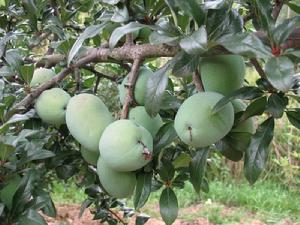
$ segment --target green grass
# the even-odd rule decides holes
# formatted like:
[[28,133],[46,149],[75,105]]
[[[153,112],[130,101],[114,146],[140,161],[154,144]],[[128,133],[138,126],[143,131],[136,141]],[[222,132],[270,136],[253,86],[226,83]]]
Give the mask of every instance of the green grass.
[[[246,222],[250,219],[258,219],[268,224],[276,224],[285,219],[290,219],[294,221],[300,221],[300,196],[299,192],[293,191],[271,181],[267,181],[259,182],[252,186],[245,182],[237,183],[227,183],[219,181],[212,181],[210,184],[210,193],[201,193],[200,196],[195,193],[191,184],[187,183],[184,189],[180,190],[175,190],[181,211],[180,210],[179,218],[185,221],[192,221],[200,217],[205,218],[215,224],[230,224],[237,223],[241,221]],[[65,185],[61,183],[55,183],[53,196],[55,203],[66,204],[79,204],[84,200],[85,196],[82,190],[77,189],[75,185]],[[148,202],[142,210],[145,213],[157,218],[159,217],[159,212],[158,203],[161,190],[151,194]],[[190,211],[196,204],[201,204],[198,210]],[[132,208],[131,199],[128,203]]]

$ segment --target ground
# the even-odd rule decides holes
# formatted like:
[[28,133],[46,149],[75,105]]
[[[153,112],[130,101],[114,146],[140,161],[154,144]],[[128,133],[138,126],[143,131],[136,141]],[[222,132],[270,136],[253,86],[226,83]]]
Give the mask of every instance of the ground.
[[[243,216],[238,216],[237,213],[242,209],[235,207],[229,207],[217,204],[211,204],[211,207],[206,205],[211,203],[206,203],[205,205],[203,204],[192,205],[192,206],[182,209],[179,214],[179,219],[173,225],[215,225],[219,224],[248,225],[263,225],[267,224],[290,225],[300,225],[300,223],[295,223],[288,219],[284,219],[278,223],[272,223],[272,221],[266,223],[258,219],[256,214],[251,212],[242,212]],[[93,216],[88,209],[86,210],[81,218],[78,217],[80,209],[80,205],[73,205],[63,204],[57,206],[57,210],[58,214],[55,219],[47,217],[46,218],[49,225],[100,225],[100,223],[92,220]],[[145,225],[164,225],[164,223],[159,219],[151,218]],[[208,212],[206,217],[204,216],[209,209],[210,212],[214,211],[216,215],[209,213]],[[158,211],[158,206],[153,205],[148,208],[157,209]],[[129,224],[134,225],[134,218],[132,218]],[[226,218],[226,219],[222,221],[222,218]],[[231,218],[229,222],[228,218]]]

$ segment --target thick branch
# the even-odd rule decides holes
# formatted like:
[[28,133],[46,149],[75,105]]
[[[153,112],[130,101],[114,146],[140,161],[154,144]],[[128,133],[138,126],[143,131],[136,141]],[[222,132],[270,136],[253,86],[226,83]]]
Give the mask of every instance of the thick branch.
[[139,68],[141,64],[142,60],[139,58],[138,58],[134,60],[131,70],[128,76],[128,82],[125,87],[127,88],[127,90],[125,100],[122,111],[121,118],[124,119],[128,118],[129,109],[131,105],[134,101],[134,89],[136,81],[138,77]]

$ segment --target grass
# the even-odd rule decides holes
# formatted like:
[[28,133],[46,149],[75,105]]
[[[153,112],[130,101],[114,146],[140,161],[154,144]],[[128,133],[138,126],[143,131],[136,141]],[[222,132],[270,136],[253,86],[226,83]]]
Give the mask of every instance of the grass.
[[[294,221],[300,221],[300,194],[294,190],[290,190],[276,183],[268,181],[259,182],[252,186],[244,182],[238,183],[215,181],[210,182],[210,192],[201,194],[200,196],[195,193],[191,184],[187,183],[184,189],[175,191],[178,199],[180,210],[179,218],[185,221],[192,221],[201,217],[206,219],[215,224],[233,224],[241,221],[246,222],[250,219],[257,219],[269,224],[276,224],[285,219],[290,219]],[[83,190],[78,190],[74,184],[67,184],[55,183],[53,196],[55,203],[66,204],[79,204],[84,200],[85,196]],[[159,211],[158,204],[160,191],[152,193],[147,204],[141,211],[155,218],[159,218]],[[128,201],[129,206],[132,206],[132,202]]]

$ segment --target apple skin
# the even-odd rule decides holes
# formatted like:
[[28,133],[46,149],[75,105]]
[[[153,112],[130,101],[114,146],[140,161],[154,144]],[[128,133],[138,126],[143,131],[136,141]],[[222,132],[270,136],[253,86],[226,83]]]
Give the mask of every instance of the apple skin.
[[147,164],[151,159],[153,148],[153,139],[151,133],[144,128],[133,121],[124,119],[116,121],[109,125],[104,131],[101,137],[99,144],[99,148],[101,157],[106,162],[108,166],[115,170],[128,172],[129,171],[134,171],[141,168]]
[[218,55],[220,56],[207,57],[203,58],[200,65],[201,67],[201,77],[202,81],[205,91],[216,92],[220,93],[225,96],[230,94],[234,91],[242,87],[244,81],[245,71],[245,65],[243,57],[236,55]]
[[231,103],[226,104],[220,111],[213,115],[211,114],[213,106],[224,96],[220,94],[215,92],[201,92],[194,95],[185,100],[178,110],[175,119],[174,123],[174,127],[178,135],[183,142],[191,146],[200,148],[201,147],[205,147],[215,143],[224,137],[231,129],[233,125],[234,121],[234,111],[233,107]]
[[131,109],[129,113],[129,119],[134,121],[148,130],[151,134],[153,138],[155,137],[158,131],[163,124],[163,121],[159,114],[153,118],[149,116],[149,115],[146,111],[145,107],[141,106],[137,106],[137,107]]
[[87,148],[92,151],[97,152],[99,151],[98,147],[100,138],[104,130],[109,124],[113,122],[113,118],[111,114],[101,99],[94,95],[90,94],[83,93],[75,96],[71,98],[67,107],[66,114],[66,120],[67,126],[69,130],[72,135],[79,143]]
[[59,88],[52,88],[52,89],[44,91],[37,99],[35,106],[37,113],[42,120],[43,121],[49,124],[56,125],[54,126],[58,127],[62,124],[66,124],[65,123],[66,108],[68,103],[71,98],[69,94],[65,91]]
[[[231,131],[232,132],[236,132],[234,133],[241,132],[245,132],[249,133],[254,134],[256,130],[253,117],[251,117],[234,127]],[[232,104],[234,108],[234,112],[237,113],[243,111],[247,108],[247,105],[241,100],[237,99],[232,101]]]
[[104,160],[100,157],[97,164],[97,173],[99,177],[102,186],[109,195],[116,198],[127,198],[131,197],[134,191],[136,183],[136,178],[134,173],[130,172],[122,172],[116,171],[107,166],[106,161]]
[[81,150],[80,151],[83,158],[86,162],[92,165],[96,166],[97,164],[98,159],[100,155],[100,152],[98,151],[92,151],[88,149],[83,146],[81,146]]
[[50,80],[56,75],[54,71],[50,69],[42,68],[38,68],[34,71],[32,79],[29,86],[33,88],[45,83],[46,82]]
[[[151,69],[145,67],[141,67],[139,71],[139,74],[135,85],[134,94],[135,101],[140,105],[142,106],[145,104],[145,100],[147,88],[147,84],[149,77],[153,75],[153,73]],[[125,85],[128,83],[128,76],[126,76],[118,87],[119,91],[120,101],[123,106],[124,103],[126,94],[126,92],[127,94]]]

